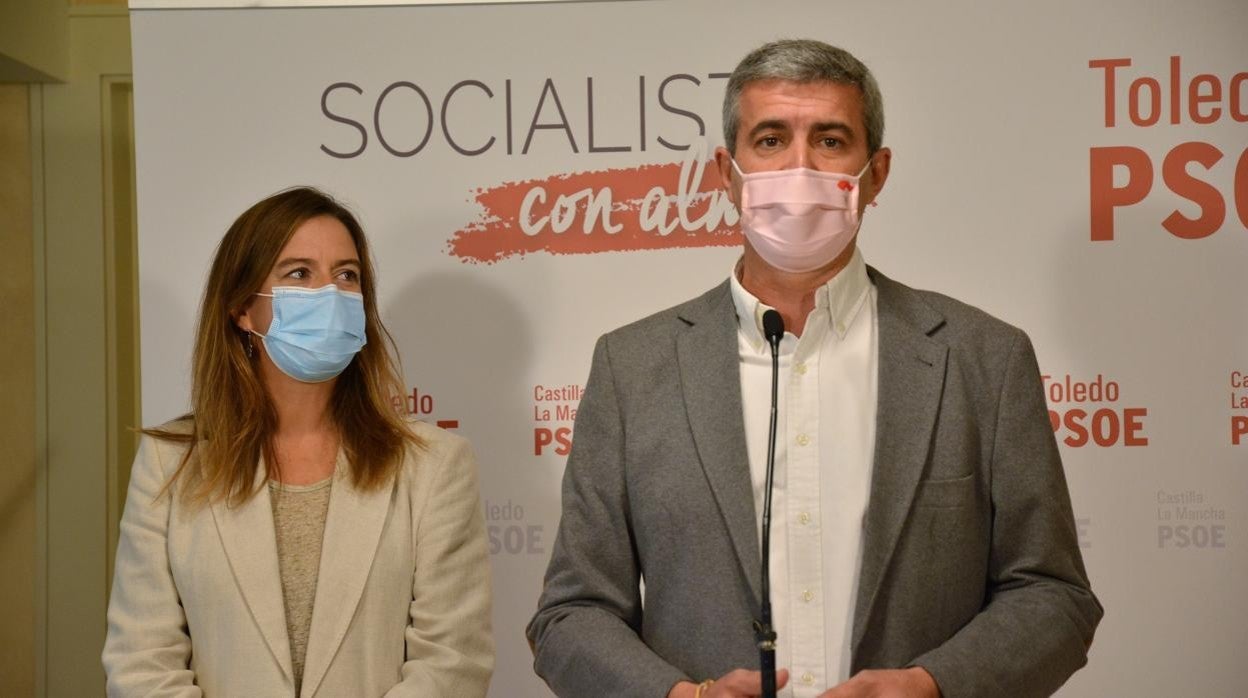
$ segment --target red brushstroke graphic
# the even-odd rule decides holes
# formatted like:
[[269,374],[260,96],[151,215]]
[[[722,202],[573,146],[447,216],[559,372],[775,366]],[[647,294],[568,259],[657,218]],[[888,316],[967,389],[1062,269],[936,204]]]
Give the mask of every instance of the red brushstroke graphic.
[[447,243],[447,253],[467,263],[494,263],[513,256],[542,251],[552,254],[581,254],[685,247],[732,246],[741,244],[737,212],[729,201],[712,162],[693,157],[685,162],[553,175],[549,178],[506,183],[476,190],[475,199],[484,209],[478,219],[454,233]]

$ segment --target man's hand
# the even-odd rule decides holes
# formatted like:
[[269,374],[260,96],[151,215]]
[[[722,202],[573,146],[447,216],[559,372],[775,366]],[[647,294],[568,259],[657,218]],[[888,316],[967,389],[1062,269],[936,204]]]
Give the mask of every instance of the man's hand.
[[[707,690],[703,691],[701,698],[756,698],[762,694],[762,681],[761,672],[742,669],[736,669],[717,679]],[[694,698],[698,684],[687,682],[679,682],[670,690],[667,698]],[[789,675],[788,669],[778,669],[776,678],[777,690],[787,685]]]
[[845,682],[821,694],[820,698],[940,698],[941,694],[936,682],[928,672],[920,667],[913,667],[908,669],[898,670],[866,670],[858,673]]

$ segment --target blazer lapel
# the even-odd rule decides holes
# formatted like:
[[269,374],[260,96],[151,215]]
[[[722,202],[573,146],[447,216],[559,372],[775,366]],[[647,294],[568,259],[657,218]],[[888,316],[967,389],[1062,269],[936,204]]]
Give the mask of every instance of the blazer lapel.
[[231,569],[245,602],[271,653],[288,680],[294,681],[279,566],[272,506],[269,491],[265,481],[267,469],[262,457],[257,469],[257,493],[238,508],[231,508],[220,502],[211,505],[212,514]]
[[755,601],[760,597],[759,582],[761,560],[758,530],[744,432],[735,311],[732,304],[729,284],[726,282],[703,297],[706,302],[680,317],[690,326],[677,336],[677,358],[687,414],[698,455]]
[[948,347],[928,336],[944,323],[943,317],[906,288],[870,269],[878,294],[879,368],[877,423],[874,462],[869,503],[864,522],[862,563],[854,617],[853,648],[861,641],[883,579],[922,476],[943,391]]
[[355,488],[350,479],[348,462],[344,453],[340,451],[324,530],[314,607],[305,659],[301,696],[314,695],[345,636],[363,593],[389,512],[395,484],[367,492]]

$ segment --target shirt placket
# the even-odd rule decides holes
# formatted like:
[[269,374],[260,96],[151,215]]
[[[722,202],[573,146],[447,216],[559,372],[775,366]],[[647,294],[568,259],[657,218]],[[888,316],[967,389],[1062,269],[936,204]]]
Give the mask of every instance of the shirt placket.
[[785,518],[787,533],[788,585],[783,592],[787,594],[790,620],[791,676],[790,682],[795,698],[816,697],[824,683],[825,659],[821,650],[824,640],[822,586],[822,559],[819,451],[819,401],[818,397],[819,339],[822,329],[817,320],[807,327],[795,350],[786,388],[788,475]]

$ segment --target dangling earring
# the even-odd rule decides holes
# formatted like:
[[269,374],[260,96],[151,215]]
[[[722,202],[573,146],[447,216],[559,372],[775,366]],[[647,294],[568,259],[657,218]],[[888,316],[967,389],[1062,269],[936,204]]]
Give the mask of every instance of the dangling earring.
[[249,331],[245,331],[246,342],[245,347],[245,352],[246,356],[249,360],[253,358],[254,354],[254,349],[252,341],[252,333]]

